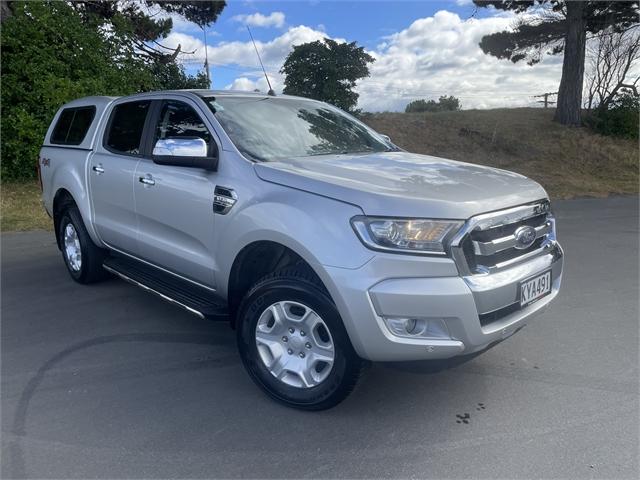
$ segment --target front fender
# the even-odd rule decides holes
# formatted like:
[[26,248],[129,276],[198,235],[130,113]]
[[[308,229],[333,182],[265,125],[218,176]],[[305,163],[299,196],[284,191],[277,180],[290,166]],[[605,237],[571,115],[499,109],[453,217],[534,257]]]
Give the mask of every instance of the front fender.
[[229,276],[234,260],[241,250],[251,243],[259,241],[272,241],[286,246],[302,257],[318,274],[323,281],[327,280],[323,266],[328,266],[349,269],[359,268],[373,257],[373,253],[367,250],[358,239],[350,224],[350,220],[353,216],[362,214],[362,210],[353,205],[312,194],[272,184],[265,198],[254,201],[240,209],[233,215],[217,217],[215,229],[219,240],[217,245],[221,278],[217,279],[218,290],[223,296],[227,296]]

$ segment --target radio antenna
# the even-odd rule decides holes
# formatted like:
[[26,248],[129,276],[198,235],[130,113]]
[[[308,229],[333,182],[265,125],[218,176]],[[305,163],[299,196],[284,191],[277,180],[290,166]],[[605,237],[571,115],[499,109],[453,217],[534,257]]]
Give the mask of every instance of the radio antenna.
[[271,96],[277,96],[272,88],[271,84],[263,64],[260,56],[255,42],[250,29],[248,25],[247,24],[247,29],[248,31],[258,58],[259,62],[264,74],[266,80],[269,87],[268,95]]

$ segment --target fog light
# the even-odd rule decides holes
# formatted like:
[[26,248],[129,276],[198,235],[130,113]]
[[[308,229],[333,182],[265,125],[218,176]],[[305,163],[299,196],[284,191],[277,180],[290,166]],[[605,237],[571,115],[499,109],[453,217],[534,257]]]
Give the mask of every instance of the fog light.
[[444,320],[440,318],[419,318],[397,317],[384,317],[385,322],[392,334],[402,337],[413,338],[451,339]]
[[411,334],[416,330],[417,323],[417,319],[407,319],[405,322],[405,327],[406,333]]

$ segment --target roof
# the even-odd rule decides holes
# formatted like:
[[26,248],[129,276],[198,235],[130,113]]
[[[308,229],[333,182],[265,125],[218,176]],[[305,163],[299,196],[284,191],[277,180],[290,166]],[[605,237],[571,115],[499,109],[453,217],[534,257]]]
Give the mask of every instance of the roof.
[[[143,92],[121,97],[109,96],[90,96],[77,99],[70,102],[64,105],[65,108],[69,107],[90,105],[101,106],[105,106],[116,99],[125,98],[135,99],[137,97],[141,96],[169,94],[181,94],[190,93],[202,97],[206,97],[215,96],[220,97],[225,96],[229,97],[233,96],[244,97],[250,96],[255,97],[274,98],[263,92],[257,92],[233,90],[218,90],[196,89],[185,89],[183,90],[167,90]],[[294,96],[284,95],[277,95],[277,98],[300,98]]]
[[119,97],[109,96],[89,96],[76,99],[69,102],[64,105],[65,108],[69,107],[92,106],[104,106],[108,104]]

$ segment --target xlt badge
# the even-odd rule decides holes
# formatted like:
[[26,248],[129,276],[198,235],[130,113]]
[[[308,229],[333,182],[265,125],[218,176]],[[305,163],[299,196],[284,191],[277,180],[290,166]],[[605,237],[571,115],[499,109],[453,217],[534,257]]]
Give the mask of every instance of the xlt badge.
[[237,200],[237,196],[235,192],[231,189],[226,187],[216,186],[214,191],[213,210],[216,214],[217,213],[224,215],[228,213],[235,204]]

